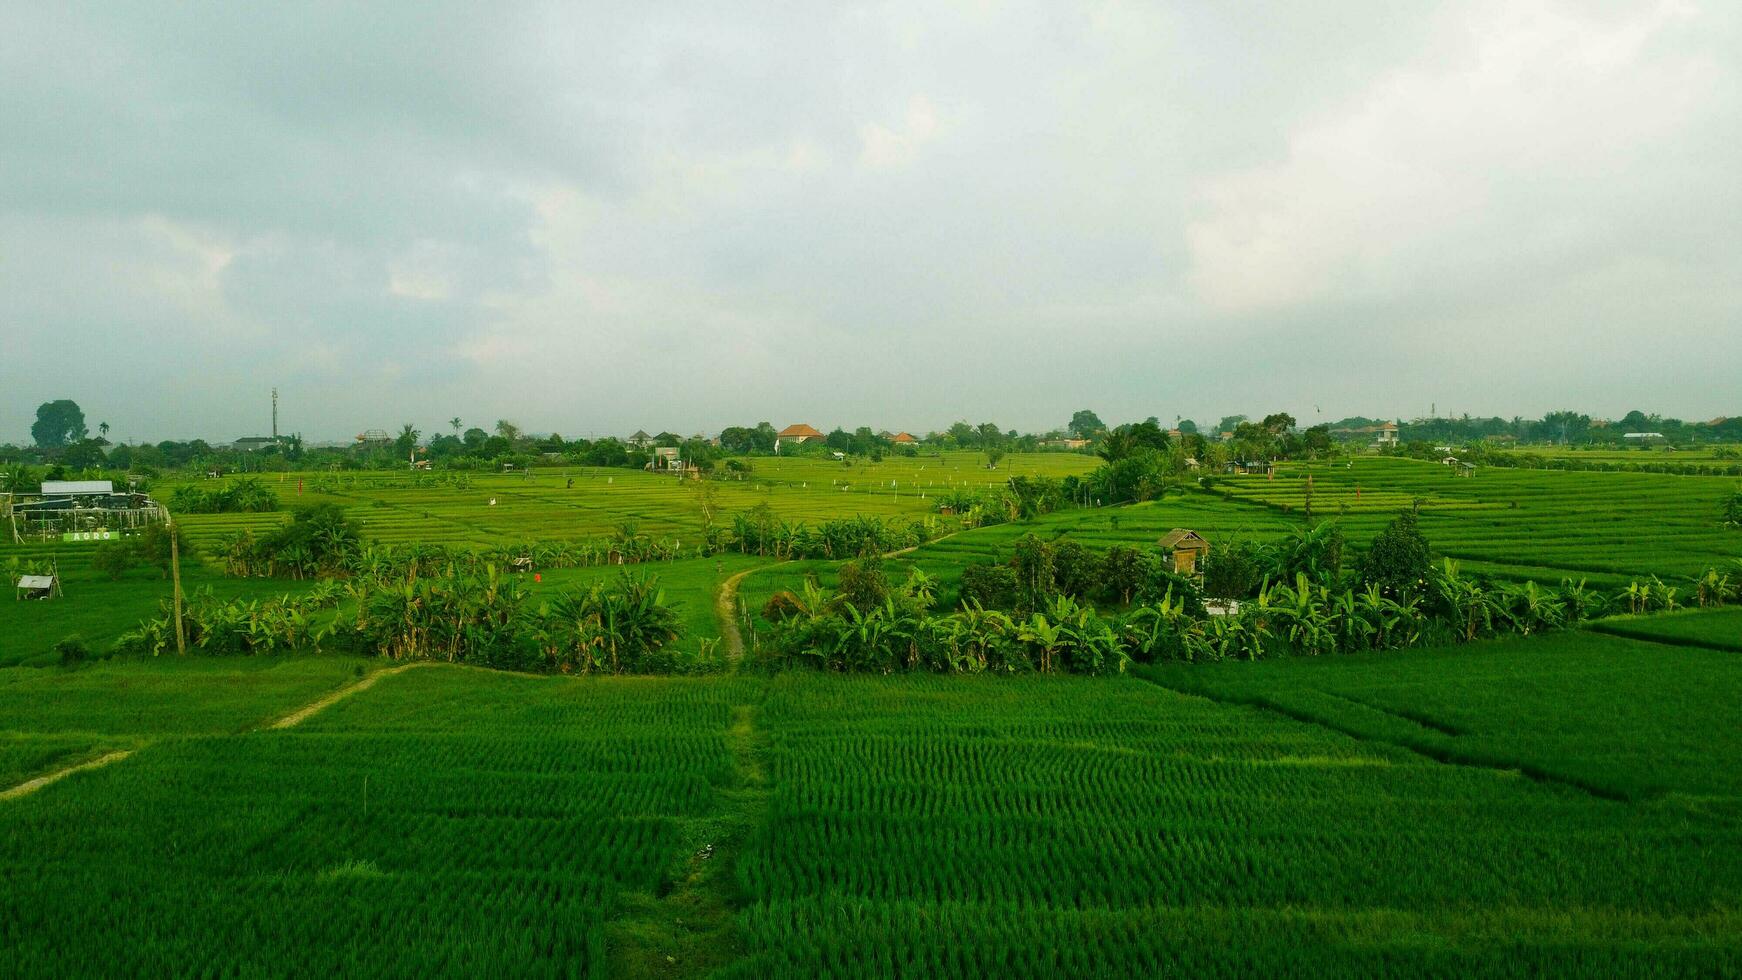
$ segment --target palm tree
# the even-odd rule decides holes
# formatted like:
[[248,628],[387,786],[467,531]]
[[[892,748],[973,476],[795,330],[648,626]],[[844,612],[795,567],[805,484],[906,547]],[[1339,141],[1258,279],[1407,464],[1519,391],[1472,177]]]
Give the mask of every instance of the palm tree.
[[460,417],[456,416],[447,421],[453,429],[456,437],[458,438],[462,424],[462,420]]
[[99,423],[98,428],[101,436],[106,439],[108,433],[112,427],[105,421]]

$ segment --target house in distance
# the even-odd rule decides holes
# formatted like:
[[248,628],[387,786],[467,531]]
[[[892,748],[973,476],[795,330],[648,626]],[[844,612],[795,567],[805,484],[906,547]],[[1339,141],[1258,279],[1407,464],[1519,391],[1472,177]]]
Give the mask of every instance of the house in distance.
[[808,442],[822,442],[825,438],[824,434],[808,424],[799,423],[788,426],[777,433],[775,448],[777,454],[782,443],[801,444]]

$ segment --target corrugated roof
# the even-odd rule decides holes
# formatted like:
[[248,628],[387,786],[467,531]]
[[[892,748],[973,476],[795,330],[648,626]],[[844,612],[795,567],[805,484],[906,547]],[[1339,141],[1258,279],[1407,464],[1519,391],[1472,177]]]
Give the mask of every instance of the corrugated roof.
[[114,492],[113,481],[90,480],[92,481],[43,481],[41,493],[46,496],[59,495],[106,494]]
[[17,587],[21,589],[49,589],[53,587],[54,580],[52,576],[44,575],[24,575],[19,578]]
[[1188,541],[1204,542],[1201,536],[1189,529],[1175,528],[1162,537],[1158,542],[1161,548],[1175,548]]

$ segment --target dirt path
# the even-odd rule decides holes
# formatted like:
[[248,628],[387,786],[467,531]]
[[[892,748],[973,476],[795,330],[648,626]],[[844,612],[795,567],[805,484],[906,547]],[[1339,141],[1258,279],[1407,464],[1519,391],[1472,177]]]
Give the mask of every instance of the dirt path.
[[716,614],[719,621],[728,659],[735,662],[744,657],[745,645],[738,623],[737,596],[739,584],[750,573],[766,566],[759,566],[733,574],[722,583],[716,597]]
[[624,914],[606,924],[606,947],[611,975],[633,978],[678,978],[712,976],[747,954],[736,919],[747,900],[736,878],[737,865],[756,828],[766,824],[771,788],[764,759],[766,736],[757,726],[758,703],[733,706],[731,726],[724,732],[735,772],[730,784],[718,788],[717,805],[709,812],[680,821],[683,857],[669,870],[663,884],[652,892],[624,895]]
[[0,792],[0,802],[22,797],[80,771],[98,768],[128,758],[136,749],[119,750],[39,776]]
[[880,557],[884,559],[894,559],[916,551],[921,548],[941,542],[973,529],[967,528],[962,528],[918,544],[899,549],[882,554]]
[[[789,563],[789,560],[754,567],[734,574],[722,582],[716,597],[716,616],[720,624],[727,657],[733,661],[741,660],[745,652],[745,644],[738,622],[737,597],[741,581],[750,574]],[[883,559],[895,559],[913,552],[920,548],[946,540],[970,529],[960,529],[916,545],[888,552],[878,556]]]
[[[365,676],[354,683],[336,690],[265,727],[271,729],[281,729],[293,727],[336,702],[372,686],[383,677],[399,673],[427,662],[414,662],[376,671]],[[53,771],[0,791],[0,802],[25,796],[78,772],[97,768],[121,761],[138,751],[138,747],[108,752],[104,755]]]
[[369,674],[352,684],[337,690],[301,708],[271,724],[268,729],[283,729],[293,727],[342,699],[367,689],[384,677],[398,674],[415,667],[425,665],[428,661],[418,661],[376,671]]

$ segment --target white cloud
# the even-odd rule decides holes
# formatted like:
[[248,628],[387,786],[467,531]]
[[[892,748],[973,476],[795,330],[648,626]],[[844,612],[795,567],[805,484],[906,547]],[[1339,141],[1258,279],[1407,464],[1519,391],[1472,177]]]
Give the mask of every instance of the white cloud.
[[896,130],[874,122],[860,126],[861,151],[860,164],[873,169],[895,168],[912,162],[923,147],[939,133],[939,118],[936,107],[922,94],[910,98],[904,119]]
[[1212,311],[1245,314],[1326,300],[1371,299],[1417,288],[1437,289],[1435,280],[1488,264],[1496,252],[1527,251],[1559,236],[1575,247],[1605,233],[1603,216],[1616,213],[1616,189],[1650,180],[1651,147],[1684,129],[1714,92],[1718,71],[1709,61],[1657,52],[1653,43],[1690,27],[1687,7],[1667,2],[1613,22],[1552,5],[1507,3],[1476,8],[1458,7],[1442,28],[1449,50],[1383,74],[1359,98],[1306,122],[1288,136],[1286,157],[1274,163],[1210,177],[1196,188],[1201,215],[1186,226],[1193,286]]

